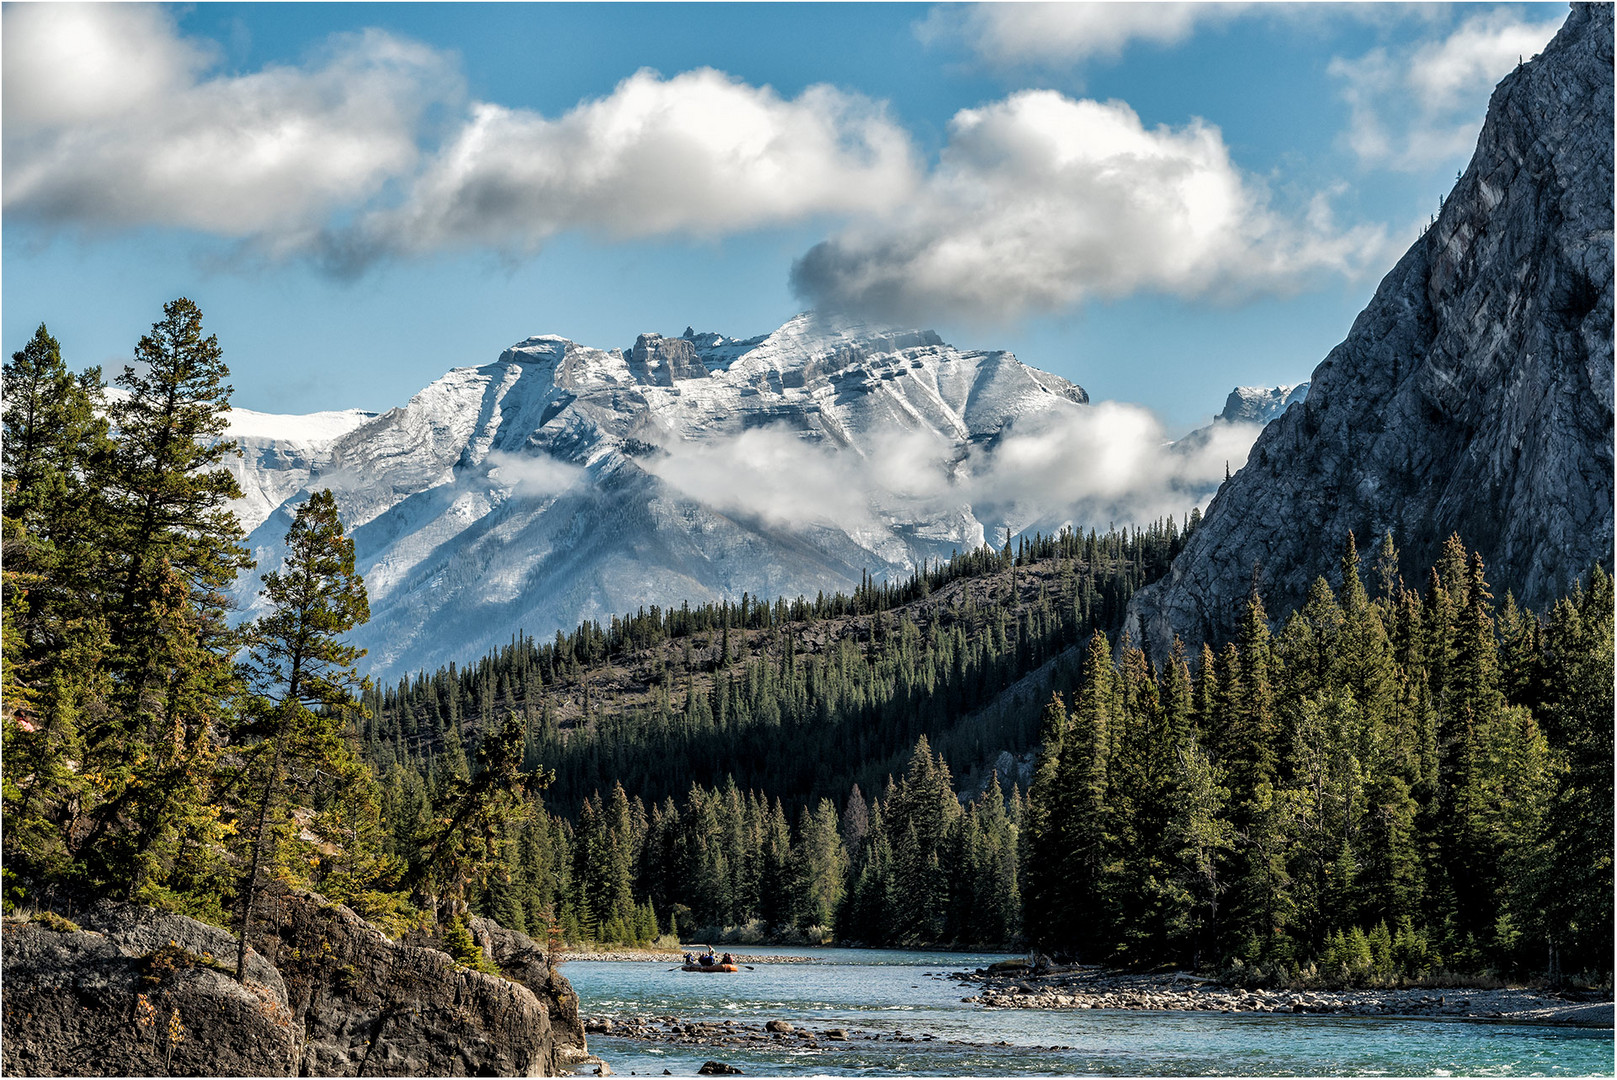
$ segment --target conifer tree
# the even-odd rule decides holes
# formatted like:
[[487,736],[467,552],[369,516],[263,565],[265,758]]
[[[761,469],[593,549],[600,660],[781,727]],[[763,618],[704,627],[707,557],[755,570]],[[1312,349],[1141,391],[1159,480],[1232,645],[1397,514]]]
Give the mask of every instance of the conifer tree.
[[355,665],[365,652],[345,642],[344,635],[369,619],[368,599],[362,579],[354,569],[354,540],[345,536],[334,495],[326,490],[314,494],[298,508],[285,539],[286,557],[283,569],[264,574],[262,596],[270,611],[252,626],[245,678],[254,696],[236,738],[245,788],[253,794],[242,806],[243,834],[248,837],[247,870],[240,894],[240,941],[236,977],[243,980],[247,942],[263,868],[273,860],[277,835],[287,822],[289,797],[295,789],[307,799],[317,776],[333,777],[348,772],[354,754],[345,730],[360,682]]
[[75,844],[92,881],[124,883],[126,896],[173,904],[196,914],[213,914],[218,897],[212,868],[180,865],[187,856],[210,862],[219,845],[219,816],[205,789],[219,751],[216,728],[234,692],[233,653],[238,643],[225,618],[224,588],[251,562],[241,544],[241,531],[227,503],[241,493],[221,460],[236,447],[223,440],[230,389],[217,340],[202,337],[201,312],[184,298],[165,305],[164,316],[135,348],[140,370],[129,366],[117,380],[128,396],[109,405],[115,445],[94,473],[108,502],[105,535],[111,698],[105,721],[86,730],[83,774],[105,794]]

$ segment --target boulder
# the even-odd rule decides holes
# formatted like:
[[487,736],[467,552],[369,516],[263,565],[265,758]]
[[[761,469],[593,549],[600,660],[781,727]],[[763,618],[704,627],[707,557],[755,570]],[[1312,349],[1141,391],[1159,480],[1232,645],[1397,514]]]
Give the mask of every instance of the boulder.
[[543,947],[527,935],[481,917],[473,917],[468,923],[473,939],[503,974],[529,988],[547,1008],[553,1036],[558,1045],[581,1050],[588,1048],[577,995],[566,978],[550,964]]
[[[440,950],[396,943],[349,909],[312,893],[279,888],[266,895],[247,955],[245,986],[233,980],[237,938],[223,929],[138,905],[103,903],[82,918],[82,928],[56,916],[4,920],[4,1070],[15,1075],[556,1075],[572,1043],[559,1047],[550,1022],[551,1001],[571,1004],[568,1025],[583,1050],[575,997],[565,979],[547,970],[541,979],[533,958],[513,963],[546,989],[544,998],[514,979],[471,970]],[[514,944],[485,927],[484,934]]]
[[558,1070],[548,1011],[529,989],[515,981],[469,969],[440,950],[396,943],[351,910],[311,892],[281,889],[266,896],[253,944],[277,965],[285,981],[288,1005],[305,1030],[301,1071],[308,1075],[479,1075],[524,1076],[554,1075]]
[[286,989],[277,970],[249,950],[245,986],[233,980],[236,938],[224,931],[186,918],[128,904],[103,904],[82,918],[82,929],[59,919],[6,919],[0,932],[4,985],[2,1065],[10,1075],[169,1075],[296,1076],[301,1026],[288,1008]]

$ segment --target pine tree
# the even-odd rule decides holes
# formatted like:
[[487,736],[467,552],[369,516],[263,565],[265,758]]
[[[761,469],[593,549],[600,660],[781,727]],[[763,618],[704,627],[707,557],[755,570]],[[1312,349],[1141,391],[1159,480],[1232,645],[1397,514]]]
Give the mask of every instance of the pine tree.
[[354,752],[344,735],[349,713],[359,706],[354,694],[361,683],[354,665],[365,652],[344,642],[344,635],[370,618],[364,583],[354,569],[354,541],[345,535],[331,491],[316,492],[298,508],[285,540],[286,559],[282,569],[264,574],[262,596],[270,611],[252,627],[245,678],[254,695],[246,723],[236,733],[244,781],[255,789],[256,798],[241,807],[241,819],[254,821],[248,836],[247,874],[240,895],[240,940],[236,976],[242,981],[249,932],[264,865],[273,861],[277,833],[286,825],[288,797],[294,789],[307,793],[318,775],[333,776],[348,770]]
[[105,719],[111,687],[105,672],[110,643],[101,585],[107,552],[103,536],[108,517],[91,473],[108,452],[107,425],[98,415],[102,390],[98,368],[73,377],[61,360],[58,344],[43,325],[4,368],[3,498],[0,502],[0,542],[3,546],[3,616],[0,620],[0,710],[4,728],[5,902],[8,907],[24,894],[63,878],[73,866],[69,822],[95,801],[85,776],[83,733]]
[[227,470],[216,466],[235,445],[222,440],[230,390],[217,341],[201,337],[201,313],[183,298],[164,306],[164,317],[135,349],[144,370],[127,368],[117,381],[129,394],[108,408],[116,435],[112,451],[93,471],[107,500],[103,548],[114,556],[107,560],[110,698],[105,720],[84,730],[83,776],[105,794],[74,841],[94,889],[118,881],[126,896],[173,906],[190,913],[217,918],[219,814],[206,789],[218,756],[217,724],[235,690],[232,657],[238,642],[226,619],[225,587],[250,563],[228,501],[241,493]]

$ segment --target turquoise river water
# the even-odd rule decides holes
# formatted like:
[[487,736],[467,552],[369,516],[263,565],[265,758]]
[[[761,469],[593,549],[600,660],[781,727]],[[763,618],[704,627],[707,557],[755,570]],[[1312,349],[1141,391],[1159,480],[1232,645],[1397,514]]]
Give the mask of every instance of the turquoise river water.
[[764,964],[731,975],[685,974],[662,962],[571,961],[564,968],[589,1018],[674,1016],[691,1021],[739,1020],[753,1026],[779,1018],[794,1024],[914,1036],[917,1043],[854,1041],[824,1044],[817,1050],[691,1046],[599,1035],[590,1035],[590,1047],[619,1075],[692,1075],[706,1059],[724,1061],[751,1075],[856,1075],[897,1073],[951,1076],[1091,1075],[1552,1076],[1614,1075],[1613,1031],[1480,1021],[1088,1010],[986,1010],[960,1000],[976,988],[943,977],[950,971],[972,970],[1003,956],[875,950],[747,948],[749,955],[794,954],[812,957],[811,962]]

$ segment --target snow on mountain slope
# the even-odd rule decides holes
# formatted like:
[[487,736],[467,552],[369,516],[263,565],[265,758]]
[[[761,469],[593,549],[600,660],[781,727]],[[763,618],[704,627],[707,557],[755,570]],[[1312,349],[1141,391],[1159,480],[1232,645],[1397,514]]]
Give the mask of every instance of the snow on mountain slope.
[[244,495],[231,506],[245,529],[250,530],[263,522],[284,501],[298,492],[314,471],[329,462],[329,448],[334,441],[376,415],[362,410],[331,411],[300,415],[273,414],[232,407],[225,437],[238,441],[243,452],[241,457],[228,456],[223,464],[236,478]]
[[[1002,352],[959,350],[928,331],[891,331],[804,314],[768,335],[743,340],[689,330],[679,337],[642,334],[628,350],[589,348],[556,336],[528,337],[487,366],[452,370],[391,412],[283,426],[299,437],[250,444],[243,465],[251,547],[262,571],[278,564],[291,510],[307,491],[328,486],[337,494],[371,598],[372,621],[352,636],[369,651],[368,670],[386,676],[473,658],[522,631],[538,635],[648,605],[850,589],[865,572],[897,576],[1004,530],[1129,520],[1143,484],[1173,513],[1205,500],[1217,482],[1208,459],[1171,455],[1153,417],[1131,406],[1089,406],[1084,390]],[[237,598],[250,610],[258,583],[256,572],[240,584]]]
[[1242,386],[1233,389],[1227,400],[1223,410],[1216,419],[1228,422],[1241,422],[1266,424],[1284,413],[1293,403],[1305,401],[1309,386],[1308,381],[1290,386],[1264,387]]

